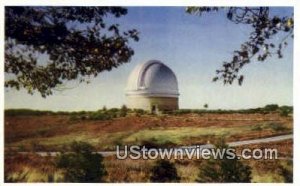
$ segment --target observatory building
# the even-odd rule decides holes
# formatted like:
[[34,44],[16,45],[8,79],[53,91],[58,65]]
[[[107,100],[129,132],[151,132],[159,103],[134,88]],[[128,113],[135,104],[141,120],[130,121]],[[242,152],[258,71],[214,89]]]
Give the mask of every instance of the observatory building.
[[178,98],[179,96],[177,79],[174,73],[171,69],[161,62],[157,60],[151,60],[147,62],[137,65],[128,78],[128,82],[126,92],[127,99],[128,105],[127,103],[128,108],[135,109],[141,109],[149,111],[153,113],[157,113],[160,111],[170,111],[178,109]]

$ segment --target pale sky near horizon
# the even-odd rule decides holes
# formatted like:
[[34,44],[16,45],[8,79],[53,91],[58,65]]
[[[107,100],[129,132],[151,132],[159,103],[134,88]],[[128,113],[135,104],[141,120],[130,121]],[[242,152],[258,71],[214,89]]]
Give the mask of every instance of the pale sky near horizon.
[[[206,14],[202,17],[187,14],[184,7],[128,7],[128,15],[116,20],[124,30],[134,28],[140,31],[140,41],[130,43],[135,52],[130,62],[108,72],[103,72],[97,77],[92,79],[90,84],[70,82],[65,85],[71,88],[60,92],[54,92],[54,95],[42,98],[38,92],[31,96],[24,90],[18,91],[10,89],[5,89],[5,109],[12,108],[26,108],[57,111],[98,110],[104,106],[108,108],[117,107],[126,104],[125,89],[129,74],[137,64],[153,59],[160,60],[172,69],[176,74],[179,84],[179,108],[203,108],[203,104],[208,104],[210,109],[234,109],[260,107],[268,104],[293,105],[293,41],[288,39],[289,44],[283,52],[284,56],[281,60],[275,56],[264,62],[258,62],[254,61],[245,67],[242,71],[245,77],[244,82],[242,86],[235,85],[223,86],[222,82],[213,83],[212,79],[215,75],[215,70],[220,68],[223,61],[231,59],[233,50],[239,49],[241,43],[246,40],[251,29],[244,25],[237,25],[227,20],[222,12],[210,14]],[[293,14],[293,8],[271,8],[272,15],[289,16]],[[276,42],[282,38],[273,38]]]

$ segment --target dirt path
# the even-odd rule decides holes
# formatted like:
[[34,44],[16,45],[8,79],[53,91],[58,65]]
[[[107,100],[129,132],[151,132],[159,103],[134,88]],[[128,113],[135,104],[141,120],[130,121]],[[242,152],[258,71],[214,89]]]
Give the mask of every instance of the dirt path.
[[283,135],[271,137],[258,139],[250,140],[241,141],[233,142],[228,143],[229,146],[232,147],[244,145],[254,144],[261,143],[266,143],[280,141],[289,139],[293,139],[293,134],[289,134],[287,135]]
[[[228,144],[230,147],[234,147],[238,146],[254,144],[265,143],[280,141],[289,139],[293,139],[293,134],[289,134],[287,135],[283,135],[270,137],[257,139],[240,141],[233,142],[229,142]],[[37,152],[35,153],[41,156],[56,156],[61,153],[59,152]],[[116,151],[98,151],[97,153],[102,155],[106,157],[107,156],[115,155],[116,153]],[[184,146],[180,147],[175,149],[192,149],[197,147],[197,146]],[[208,144],[204,145],[200,145],[200,148],[211,148],[214,146],[211,144]],[[28,152],[19,152],[22,154],[28,154]],[[199,145],[198,147],[199,148]]]

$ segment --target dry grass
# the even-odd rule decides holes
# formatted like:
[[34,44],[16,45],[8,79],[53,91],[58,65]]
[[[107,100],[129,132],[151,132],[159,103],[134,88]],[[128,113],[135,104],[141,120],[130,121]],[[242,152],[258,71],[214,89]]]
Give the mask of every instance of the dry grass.
[[[162,116],[154,116],[144,115],[139,117],[135,116],[131,116],[104,121],[74,121],[70,120],[68,116],[58,115],[28,116],[9,116],[5,118],[5,149],[9,154],[5,153],[5,175],[6,181],[21,182],[60,182],[64,180],[63,172],[55,168],[54,163],[54,159],[50,157],[41,157],[33,154],[23,155],[12,153],[12,150],[25,151],[31,150],[35,151],[39,150],[50,151],[64,150],[68,144],[75,140],[79,140],[88,142],[94,145],[98,150],[102,149],[112,149],[115,145],[134,144],[139,144],[144,140],[155,140],[156,143],[165,144],[170,142],[175,146],[182,145],[210,143],[214,143],[218,138],[223,137],[228,141],[234,141],[266,137],[283,134],[292,133],[293,127],[293,122],[291,117],[281,117],[279,113],[263,114],[236,114],[185,114],[177,116],[166,115]],[[104,157],[104,163],[108,173],[104,180],[107,182],[149,182],[150,170],[153,164],[152,160],[118,160],[114,157]],[[244,161],[252,167],[252,182],[284,182],[283,177],[278,174],[277,169],[280,165],[291,169],[293,165],[287,164],[288,160],[268,160],[260,161],[254,160]],[[197,160],[172,160],[175,164],[182,182],[194,182],[198,174],[198,171],[201,161]],[[285,140],[285,141],[244,146],[251,148],[277,148],[280,157],[293,157],[293,140]]]
[[106,180],[108,182],[148,182],[149,180],[150,174],[150,170],[153,163],[153,161],[149,160],[130,160],[132,159],[119,160],[112,156],[113,157],[107,157],[104,162],[106,169],[108,173]]
[[[162,144],[171,143],[175,145],[186,145],[207,143],[207,141],[213,142],[220,137],[224,137],[229,141],[244,140],[284,134],[292,132],[292,117],[280,117],[279,113],[263,114],[208,114],[185,114],[178,116],[171,115],[155,116],[144,115],[140,117],[132,116],[105,121],[93,121],[89,120],[77,121],[70,120],[68,116],[61,115],[25,116],[7,116],[5,119],[5,148],[12,147],[22,150],[32,150],[32,145],[38,141],[39,150],[62,150],[74,140],[79,140],[88,142],[92,144],[99,150],[114,149],[115,145],[134,144],[140,144],[142,141],[155,139],[157,143]],[[273,127],[277,125],[277,128]]]
[[[54,163],[54,157],[43,157],[32,154],[27,155],[13,154],[5,154],[5,176],[8,181],[19,182],[63,182],[64,178],[62,171],[55,168]],[[151,169],[154,164],[154,160],[141,160],[143,159],[135,160],[129,159],[121,160],[117,160],[115,156],[104,157],[104,164],[108,174],[105,178],[105,182],[112,182],[116,183],[125,182],[149,182],[149,178],[151,173]],[[275,160],[252,160],[243,160],[244,162],[252,167],[252,182],[266,183],[275,182],[284,182],[283,176],[279,174],[279,166],[282,166],[288,169],[292,170],[292,165],[290,160],[281,159]],[[198,171],[201,166],[202,159],[198,160],[195,159],[191,160],[186,159],[180,160],[174,160],[170,160],[175,163],[178,173],[181,178],[181,182],[188,183],[195,182],[198,174]],[[280,153],[280,157],[292,157],[292,139],[279,142],[274,142],[266,144],[259,144],[243,146],[246,148],[277,148]]]
[[63,182],[64,178],[62,170],[57,169],[55,168],[54,159],[51,157],[41,157],[37,155],[33,154],[24,155],[18,154],[13,155],[11,154],[7,155],[6,153],[5,160],[5,178],[6,182]]

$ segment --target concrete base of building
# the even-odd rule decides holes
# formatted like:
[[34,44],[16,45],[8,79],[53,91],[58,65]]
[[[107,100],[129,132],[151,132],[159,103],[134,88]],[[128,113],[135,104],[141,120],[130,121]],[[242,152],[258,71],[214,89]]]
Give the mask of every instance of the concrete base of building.
[[127,96],[127,107],[131,109],[140,109],[148,111],[153,113],[157,113],[160,111],[167,111],[178,110],[178,97],[156,97],[138,96]]

